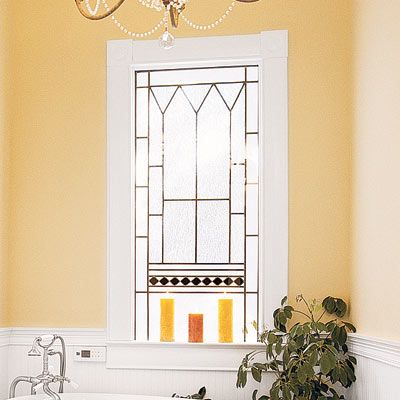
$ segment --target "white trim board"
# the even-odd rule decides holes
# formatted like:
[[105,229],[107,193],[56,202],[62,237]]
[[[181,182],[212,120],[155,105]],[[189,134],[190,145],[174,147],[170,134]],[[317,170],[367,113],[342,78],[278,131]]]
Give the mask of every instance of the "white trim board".
[[[45,334],[56,333],[62,336],[66,341],[67,346],[85,345],[102,346],[106,345],[106,331],[102,329],[68,328],[4,328],[0,329],[0,346],[28,346],[32,344],[34,338],[39,335]],[[362,357],[367,358],[390,365],[400,369],[400,342],[391,341],[352,333],[349,337],[349,350],[357,357]],[[166,349],[175,347],[179,349],[181,353],[192,347],[201,349],[201,351],[209,354],[217,349],[234,350],[235,353],[243,355],[252,349],[261,345],[243,344],[210,345],[204,344],[175,344],[115,342],[111,345],[124,350],[133,349],[132,357],[136,357],[136,353],[141,347],[144,351],[148,352],[157,347]],[[126,366],[123,368],[130,368]]]
[[[260,79],[263,89],[260,94],[260,132],[263,139],[262,148],[263,159],[268,161],[268,168],[263,168],[263,160],[260,158],[260,244],[260,263],[264,270],[260,271],[262,292],[261,313],[263,322],[272,325],[271,314],[288,291],[288,92],[287,78],[288,33],[285,29],[253,35],[178,39],[174,48],[168,51],[161,49],[156,41],[141,41],[123,40],[109,41],[107,51],[107,159],[108,163],[107,210],[108,215],[107,246],[108,293],[107,298],[107,342],[133,341],[133,251],[133,221],[134,199],[131,188],[135,165],[132,161],[134,114],[132,105],[133,73],[136,69],[147,67],[156,69],[169,67],[209,65],[213,63],[220,65],[251,62],[260,65]],[[171,360],[180,359],[180,354],[176,353]],[[114,347],[109,347],[111,352],[116,351]]]
[[351,334],[349,342],[349,350],[356,356],[368,358],[376,361],[390,365],[394,367],[400,368],[400,342],[395,342],[377,338],[356,334]]

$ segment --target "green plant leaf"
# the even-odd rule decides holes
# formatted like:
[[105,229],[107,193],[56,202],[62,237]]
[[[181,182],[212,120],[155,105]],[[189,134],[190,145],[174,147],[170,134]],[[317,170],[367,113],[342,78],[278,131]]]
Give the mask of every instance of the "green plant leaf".
[[330,297],[327,297],[323,300],[322,305],[326,311],[330,314],[333,314],[335,310],[336,306],[334,298],[329,296]]
[[262,374],[260,370],[258,368],[254,367],[252,367],[251,370],[252,375],[254,380],[258,382],[261,382],[262,378]]
[[286,296],[282,298],[281,302],[281,306],[283,306],[287,301],[287,296]]
[[356,331],[356,330],[355,326],[348,322],[344,322],[344,323],[346,327],[350,332],[355,333]]
[[335,367],[336,361],[335,357],[334,356],[331,352],[327,351],[325,351],[322,355],[320,359],[320,363],[321,371],[324,375],[326,375]]

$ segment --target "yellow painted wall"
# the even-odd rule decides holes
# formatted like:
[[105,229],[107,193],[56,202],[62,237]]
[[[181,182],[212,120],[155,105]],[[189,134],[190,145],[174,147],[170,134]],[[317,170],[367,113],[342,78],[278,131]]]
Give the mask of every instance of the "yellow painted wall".
[[0,327],[6,326],[7,322],[7,236],[8,206],[7,208],[8,188],[8,133],[7,102],[9,91],[9,67],[10,35],[10,16],[8,0],[0,0]]
[[[37,0],[33,6],[31,0],[18,0],[13,7],[13,64],[17,70],[13,84],[11,157],[10,226],[10,280],[9,325],[14,326],[76,326],[105,327],[106,210],[105,73],[105,44],[107,39],[124,38],[109,21],[93,23],[79,17],[72,1]],[[264,30],[288,28],[290,37],[289,81],[290,123],[289,157],[290,164],[290,295],[302,292],[306,295],[320,297],[328,293],[349,298],[348,276],[350,257],[350,202],[351,78],[351,2],[346,0],[264,0],[254,5],[238,4],[237,8],[221,27],[210,33],[214,35],[254,33]],[[144,30],[158,21],[159,15],[139,5],[136,0],[128,0],[118,16],[133,29]],[[221,13],[230,0],[191,2],[188,12],[200,22],[208,22]],[[177,34],[186,36],[198,33],[183,28]]]
[[400,76],[400,26],[398,21],[400,14],[400,2],[396,0],[357,0],[355,12],[355,80],[354,195],[354,225],[352,283],[352,316],[361,333],[396,340],[400,340],[399,295],[400,273]]

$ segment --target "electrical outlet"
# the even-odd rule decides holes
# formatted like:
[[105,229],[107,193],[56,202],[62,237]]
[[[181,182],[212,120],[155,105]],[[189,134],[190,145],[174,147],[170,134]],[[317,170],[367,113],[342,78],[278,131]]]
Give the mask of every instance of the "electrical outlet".
[[99,362],[106,362],[106,347],[102,346],[87,347],[79,346],[80,347],[75,346],[74,349],[74,360],[76,361]]

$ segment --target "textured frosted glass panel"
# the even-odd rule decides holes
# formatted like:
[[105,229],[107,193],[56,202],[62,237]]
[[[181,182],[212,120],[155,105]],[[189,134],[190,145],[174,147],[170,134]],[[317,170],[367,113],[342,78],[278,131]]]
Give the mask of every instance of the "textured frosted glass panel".
[[230,119],[229,112],[214,87],[210,93],[198,114],[198,198],[227,198],[229,195],[229,178],[230,156],[229,152],[230,132]]
[[258,132],[258,83],[248,83],[247,86],[247,132]]
[[150,103],[149,140],[150,145],[149,150],[149,161],[150,165],[162,165],[162,115],[152,95],[151,97]]
[[208,83],[231,82],[243,81],[245,75],[243,67],[235,67],[231,68],[207,68],[201,69],[179,70],[175,70],[151,72],[151,85],[171,85],[185,84]]
[[245,95],[243,90],[232,112],[232,162],[237,163],[243,163],[245,159]]
[[136,83],[137,87],[144,86],[148,86],[148,72],[138,72],[136,75]]
[[138,139],[136,142],[136,185],[143,186],[147,186],[148,182],[147,183],[148,175],[148,139]]
[[153,95],[162,112],[165,112],[166,109],[170,103],[172,98],[176,92],[177,88],[176,86],[168,86],[164,87],[153,87],[152,89]]
[[155,263],[160,263],[162,260],[162,217],[155,216],[151,216],[149,219],[149,261]]
[[147,294],[138,293],[136,296],[136,340],[141,341],[147,341]]
[[225,298],[233,299],[233,338],[235,342],[243,342],[243,326],[244,322],[243,315],[244,303],[242,294],[179,294],[172,293],[166,294],[161,294],[151,293],[149,297],[150,299],[150,340],[155,341],[159,341],[160,326],[160,298],[173,298],[175,301],[175,342],[188,342],[188,313],[203,313],[204,335],[204,342],[211,343],[218,343],[218,299]]
[[258,301],[257,298],[257,294],[248,294],[246,297],[246,322],[247,330],[246,341],[253,343],[257,342],[257,330],[253,326],[252,322],[255,321],[256,323],[258,319],[257,316],[257,305]]
[[162,169],[157,167],[158,168],[150,168],[149,173],[149,214],[162,214]]
[[244,188],[245,180],[245,165],[232,165],[232,175],[231,180],[232,178],[231,189],[231,209],[233,213],[237,213],[244,212],[244,208],[245,192]]
[[258,183],[258,135],[254,134],[248,134],[247,137],[247,183]]
[[147,188],[137,188],[136,191],[136,236],[147,236],[147,224],[148,202],[148,197]]
[[165,145],[164,160],[165,165],[164,174],[164,193],[166,199],[190,199],[195,198],[196,174],[196,121],[195,114],[183,93],[179,89],[165,115],[165,128],[164,141]]
[[250,81],[258,81],[259,78],[258,73],[259,75],[258,70],[259,70],[258,67],[248,67],[247,70],[247,80]]
[[221,84],[217,85],[218,90],[220,94],[223,98],[226,104],[229,109],[232,109],[235,103],[238,98],[239,94],[243,87],[243,86],[242,82],[238,84]]
[[231,262],[236,263],[244,261],[244,215],[232,215],[231,218]]
[[147,87],[142,89],[137,89],[136,93],[136,137],[147,137],[148,133],[148,91]]
[[195,258],[195,201],[167,201],[164,206],[164,262],[172,263],[176,262],[180,263],[185,262],[194,262]]
[[257,273],[258,259],[258,237],[246,237],[246,265],[247,287],[247,291],[257,291],[258,271]]
[[211,86],[212,85],[194,85],[192,86],[184,86],[182,89],[187,97],[193,108],[194,108],[197,112],[200,107],[201,106],[210,90]]
[[[212,274],[217,274],[215,275],[223,274],[227,274],[226,270],[230,271],[234,275],[243,275],[244,265],[230,264],[216,264],[214,265],[194,263],[192,264],[186,263],[184,264],[168,264],[168,267],[164,264],[159,265],[157,264],[150,264],[149,267],[151,270],[164,269],[168,268],[174,271],[181,270],[186,270],[195,271],[195,274],[206,275],[211,274],[208,270],[212,270]],[[183,272],[177,272],[178,274]]]
[[198,204],[198,218],[197,222],[198,240],[198,262],[213,263],[224,263],[229,262],[229,201],[200,201]]
[[258,185],[247,185],[247,193],[246,216],[246,222],[247,220],[246,229],[246,234],[258,234]]
[[136,262],[135,266],[136,274],[136,280],[135,284],[136,286],[136,290],[141,291],[145,291],[147,288],[147,238],[136,238]]

